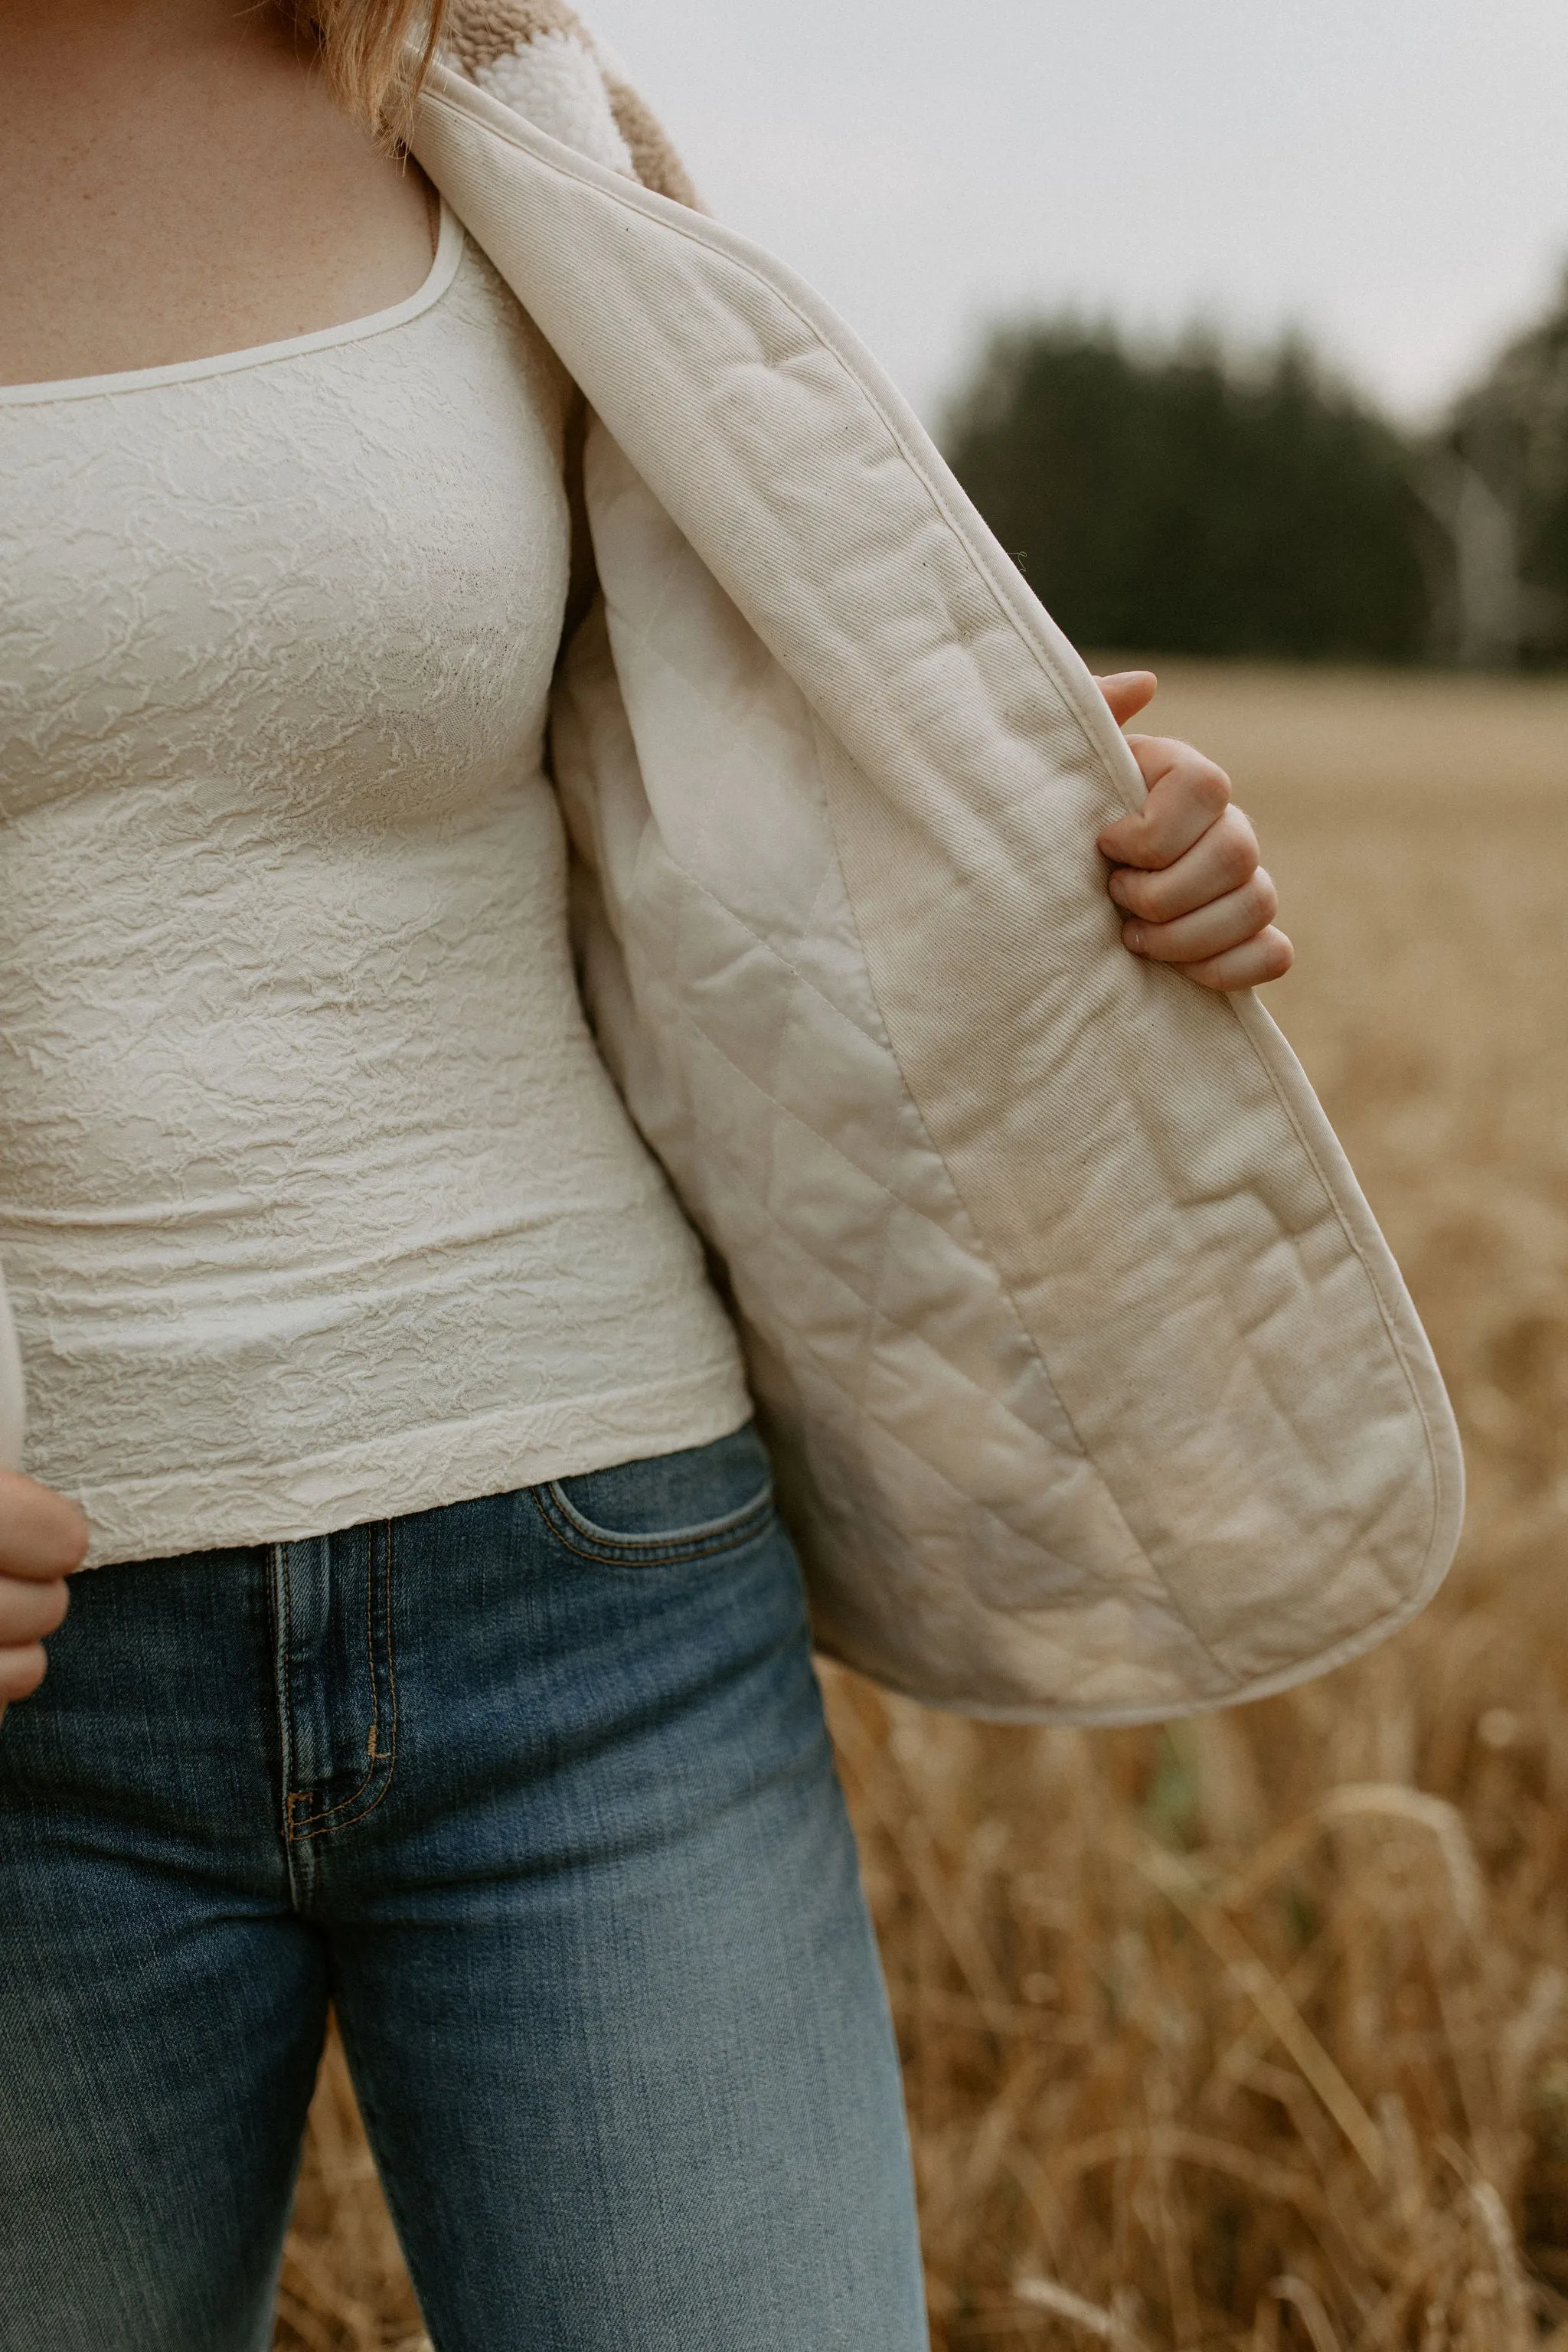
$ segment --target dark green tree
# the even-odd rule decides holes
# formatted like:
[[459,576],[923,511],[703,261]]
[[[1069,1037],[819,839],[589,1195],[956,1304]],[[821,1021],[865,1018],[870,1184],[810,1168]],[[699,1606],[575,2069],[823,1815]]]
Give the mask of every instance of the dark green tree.
[[[1539,323],[1505,344],[1477,382],[1458,399],[1432,454],[1429,469],[1436,502],[1449,498],[1458,562],[1457,634],[1462,653],[1467,635],[1484,650],[1495,644],[1498,656],[1560,665],[1568,656],[1568,279],[1566,276]],[[1472,527],[1458,497],[1468,477],[1483,484],[1495,508]],[[1489,526],[1497,547],[1472,550],[1468,540]]]
[[1110,329],[1066,319],[998,331],[950,412],[944,442],[961,480],[1066,632],[1081,645],[1196,655],[1410,661],[1426,649],[1430,519],[1412,485],[1410,452],[1396,430],[1351,391],[1332,380],[1299,339],[1246,362],[1197,337],[1163,350],[1140,351]]

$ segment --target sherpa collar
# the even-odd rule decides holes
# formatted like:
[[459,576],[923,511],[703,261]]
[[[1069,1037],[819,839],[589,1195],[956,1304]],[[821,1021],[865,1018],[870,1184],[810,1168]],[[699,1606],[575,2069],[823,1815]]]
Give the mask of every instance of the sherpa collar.
[[447,20],[441,52],[444,62],[547,134],[600,163],[633,177],[649,189],[699,210],[702,207],[677,152],[652,113],[611,58],[563,0],[458,0]]

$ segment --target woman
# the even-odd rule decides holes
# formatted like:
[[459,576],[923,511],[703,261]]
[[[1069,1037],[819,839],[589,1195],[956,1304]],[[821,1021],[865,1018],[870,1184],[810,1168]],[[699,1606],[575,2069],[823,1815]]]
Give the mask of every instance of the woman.
[[[1022,1119],[1050,1086],[986,1075],[1014,1021],[991,853],[956,832],[910,854],[854,726],[879,698],[835,668],[836,560],[781,566],[769,530],[831,462],[789,455],[789,399],[833,343],[801,289],[623,175],[683,193],[654,126],[553,4],[454,16],[423,103],[406,58],[443,30],[404,0],[336,0],[310,14],[213,0],[1,0],[0,759],[7,877],[0,941],[0,1234],[28,1391],[28,1471],[0,1475],[0,1703],[19,1701],[0,1735],[0,2344],[10,2352],[231,2352],[263,2344],[300,2134],[331,2000],[433,2340],[443,2347],[916,2347],[925,2337],[896,2057],[811,1668],[799,1573],[750,1414],[758,1392],[832,1646],[910,1687],[1001,1712],[1138,1713],[1263,1686],[1405,1614],[1428,1587],[1452,1517],[1452,1460],[1407,1436],[1436,1380],[1353,1186],[1331,1169],[1335,1238],[1300,1244],[1304,1299],[1256,1317],[1212,1272],[1225,1211],[1324,1159],[1305,1087],[1260,1030],[1192,1010],[1286,969],[1272,887],[1218,771],[1180,745],[1135,741],[1147,803],[1113,819],[1121,742],[1029,613],[1071,723],[1057,771],[1095,780],[1027,815],[1063,874],[1029,1050],[1111,1070],[1123,1106],[1169,1084],[1163,1023],[1247,1150],[1199,1202],[1171,1119],[1143,1157],[1187,1220],[1168,1248],[1146,1221],[1135,1330],[1098,1278],[1089,1322],[1140,1369],[1131,1387],[1086,1356],[1081,1425],[1158,1387],[1239,1461],[1235,1403],[1161,1372],[1139,1337],[1207,1298],[1299,1367],[1267,1411],[1318,1462],[1322,1403],[1382,1434],[1348,1465],[1335,1600],[1283,1635],[1255,1601],[1149,1598],[1126,1544],[1126,1494],[1061,1419],[1074,1362],[1029,1385],[979,1124],[952,1112],[974,1074]],[[963,701],[944,662],[984,658],[985,620],[942,629],[900,677],[942,677],[927,732]],[[1055,1172],[1133,1165],[1100,1110],[1045,1156]],[[914,1342],[964,1389],[880,1397]],[[770,426],[743,464],[752,355],[766,343]],[[698,416],[727,332],[742,336],[721,425]],[[1170,1510],[1211,1531],[1226,1512],[1198,1474]],[[571,958],[563,799],[571,816],[584,1021]],[[1285,1118],[1236,1091],[1262,1052]],[[1118,722],[1153,691],[1138,675],[1104,681]],[[866,462],[861,553],[889,509]],[[987,1032],[980,1053],[931,1035],[961,1012]],[[835,1297],[862,1276],[864,1317],[846,1339]],[[787,520],[809,551],[844,501]],[[1339,1301],[1327,1353],[1310,1317],[1326,1284]],[[1129,959],[1104,939],[1105,862]],[[928,576],[901,528],[885,559]]]

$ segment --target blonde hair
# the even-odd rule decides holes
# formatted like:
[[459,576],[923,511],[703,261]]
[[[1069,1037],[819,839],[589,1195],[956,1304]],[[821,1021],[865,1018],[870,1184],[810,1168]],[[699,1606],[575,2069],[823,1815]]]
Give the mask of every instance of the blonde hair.
[[279,0],[286,13],[303,36],[317,45],[327,86],[341,105],[386,140],[396,141],[408,130],[420,89],[441,36],[449,0]]

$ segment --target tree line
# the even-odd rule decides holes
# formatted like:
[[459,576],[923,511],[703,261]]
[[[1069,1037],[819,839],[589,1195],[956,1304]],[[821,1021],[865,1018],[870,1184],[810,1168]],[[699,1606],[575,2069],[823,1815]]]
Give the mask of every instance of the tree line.
[[1189,655],[1504,666],[1568,664],[1568,277],[1544,319],[1508,344],[1430,433],[1408,432],[1329,369],[1300,336],[1261,352],[1241,355],[1198,333],[1158,348],[1071,317],[1005,325],[994,332],[947,413],[943,442],[963,483],[1066,632],[1081,645]]

